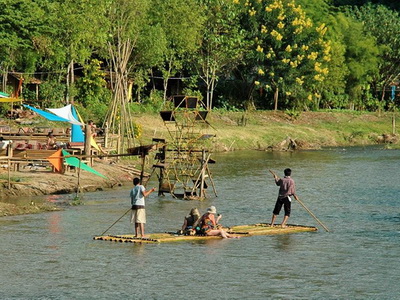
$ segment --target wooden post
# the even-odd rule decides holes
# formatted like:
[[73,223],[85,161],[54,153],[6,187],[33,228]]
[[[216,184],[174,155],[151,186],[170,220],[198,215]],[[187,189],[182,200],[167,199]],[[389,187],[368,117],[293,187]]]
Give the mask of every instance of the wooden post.
[[7,156],[11,158],[12,156],[13,158],[13,152],[12,143],[8,143],[7,146]]
[[78,199],[80,190],[80,182],[81,166],[81,158],[79,158],[78,173],[77,188],[76,193],[76,197],[74,198]]
[[90,157],[89,160],[90,167],[91,166],[93,166],[93,159],[91,156],[91,151],[92,145],[90,144],[90,140],[92,136],[92,130],[90,127],[90,125],[86,124],[85,127],[85,144],[83,149],[84,155]]
[[142,185],[143,183],[144,171],[145,163],[146,153],[145,155],[145,150],[142,149],[141,158],[141,166],[140,181]]
[[106,122],[104,129],[104,147],[107,148],[108,148],[108,138],[109,138],[108,136],[109,132],[108,128],[108,124]]
[[392,118],[392,134],[395,135],[396,133],[396,126],[395,113],[393,113]]
[[11,187],[11,177],[10,173],[11,165],[10,158],[8,158],[8,188],[10,191]]
[[[122,125],[118,124],[118,130],[117,145],[117,154],[120,154],[121,152],[121,126]],[[117,161],[119,161],[119,157],[117,157]]]
[[[90,155],[91,156],[91,142],[90,144],[91,136],[91,129],[90,125],[86,124],[85,127],[85,134],[84,151],[84,155],[89,157]],[[90,163],[91,167],[93,165],[92,162],[93,161],[91,157],[90,157]]]
[[206,169],[208,173],[209,178],[212,185],[215,196],[218,197],[216,190],[216,188],[214,182],[212,178],[211,172],[208,166],[208,165],[207,163]]
[[159,183],[158,196],[162,196],[163,194],[162,190],[162,186],[164,179],[165,166],[166,160],[165,162],[167,148],[165,144],[162,147],[160,152],[159,153],[160,156],[159,161],[162,165],[159,169],[160,169],[159,179]]
[[201,174],[200,191],[200,198],[203,198],[205,194],[204,191],[205,172],[205,165],[207,164],[206,157],[206,153],[204,149],[202,151],[202,156],[201,163],[202,161],[201,170]]

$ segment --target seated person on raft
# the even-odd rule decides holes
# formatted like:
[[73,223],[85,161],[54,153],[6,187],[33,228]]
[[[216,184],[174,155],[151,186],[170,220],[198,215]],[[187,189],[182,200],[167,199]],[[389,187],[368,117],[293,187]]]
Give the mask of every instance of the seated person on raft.
[[[213,205],[207,209],[207,212],[203,215],[199,221],[199,226],[198,224],[199,229],[196,234],[201,234],[209,236],[220,236],[224,238],[231,238],[233,237],[224,230],[220,228],[218,223],[222,216],[223,215],[218,215],[217,219],[215,219],[216,209]],[[197,229],[197,225],[196,228]]]
[[182,229],[178,232],[179,234],[190,235],[195,235],[196,232],[195,227],[195,223],[196,225],[201,216],[199,210],[196,208],[192,208],[189,214],[185,217],[184,222],[182,226]]

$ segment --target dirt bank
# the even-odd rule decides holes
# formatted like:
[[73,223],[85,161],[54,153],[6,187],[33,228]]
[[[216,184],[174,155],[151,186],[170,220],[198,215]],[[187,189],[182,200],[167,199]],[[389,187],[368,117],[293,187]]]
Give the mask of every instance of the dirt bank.
[[[78,171],[71,170],[63,174],[55,173],[48,169],[40,169],[40,166],[22,168],[20,172],[14,171],[10,173],[11,181],[10,188],[8,184],[8,171],[0,167],[0,216],[13,215],[56,210],[58,208],[49,204],[39,204],[17,205],[13,204],[13,199],[18,199],[19,197],[60,194],[76,193],[78,186]],[[79,172],[79,183],[80,191],[84,192],[99,191],[131,183],[134,176],[138,176],[138,171],[134,160],[125,160],[120,162],[110,161],[96,160],[93,168],[100,173],[108,178],[106,179],[86,171]]]
[[9,190],[8,185],[8,180],[6,180],[7,171],[3,169],[0,174],[1,178],[0,189],[1,193],[0,200],[4,198],[14,197],[55,194],[74,193],[77,191],[78,183],[78,174],[79,176],[79,184],[81,191],[87,192],[100,190],[113,187],[119,185],[132,181],[134,175],[138,172],[135,165],[131,165],[125,161],[117,163],[113,161],[107,161],[97,160],[93,167],[98,172],[107,177],[107,179],[97,176],[87,171],[68,171],[64,174],[54,173],[47,169],[39,170],[40,166],[28,167],[23,168],[20,172],[11,172],[11,185]]

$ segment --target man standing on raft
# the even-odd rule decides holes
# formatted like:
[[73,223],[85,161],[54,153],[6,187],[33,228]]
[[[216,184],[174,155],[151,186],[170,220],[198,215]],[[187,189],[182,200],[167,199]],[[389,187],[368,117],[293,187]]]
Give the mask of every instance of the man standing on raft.
[[294,196],[297,200],[295,193],[295,183],[291,176],[291,169],[287,167],[284,171],[284,178],[279,178],[275,173],[270,170],[274,177],[276,185],[281,187],[279,189],[279,194],[274,208],[271,223],[271,228],[273,226],[277,216],[280,212],[283,205],[285,214],[285,215],[281,224],[282,227],[286,227],[287,220],[290,216],[291,208],[291,196]]
[[145,228],[146,219],[145,202],[145,198],[157,189],[153,188],[147,191],[144,186],[140,184],[140,178],[134,178],[133,181],[134,188],[130,190],[130,195],[132,208],[131,219],[131,223],[135,223],[135,237],[141,237],[145,237],[144,226]]

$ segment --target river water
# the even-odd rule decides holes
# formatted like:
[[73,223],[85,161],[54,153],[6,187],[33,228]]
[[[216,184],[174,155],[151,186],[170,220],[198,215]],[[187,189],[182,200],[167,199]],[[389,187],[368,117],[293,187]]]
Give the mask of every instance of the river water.
[[[278,190],[268,169],[272,169],[281,176],[284,168],[292,168],[298,194],[303,203],[331,230],[327,233],[297,202],[293,202],[292,213],[289,223],[318,226],[318,232],[285,235],[244,237],[240,239],[160,244],[137,244],[96,241],[91,237],[101,234],[129,208],[128,186],[115,190],[84,194],[84,205],[66,207],[64,211],[0,218],[0,251],[1,259],[0,282],[0,299],[182,299],[202,297],[212,299],[398,299],[400,292],[400,182],[399,173],[400,151],[371,147],[365,148],[330,149],[322,151],[304,151],[292,153],[273,153],[250,151],[217,154],[212,157],[218,162],[211,167],[218,194],[202,202],[180,200],[152,195],[147,200],[147,232],[174,231],[180,228],[185,214],[195,205],[202,211],[213,204],[223,216],[222,223],[228,225],[269,222]],[[106,233],[111,234],[131,233],[133,229],[126,215]],[[36,201],[52,201],[60,203],[72,200],[72,195],[58,195],[32,199]]]

